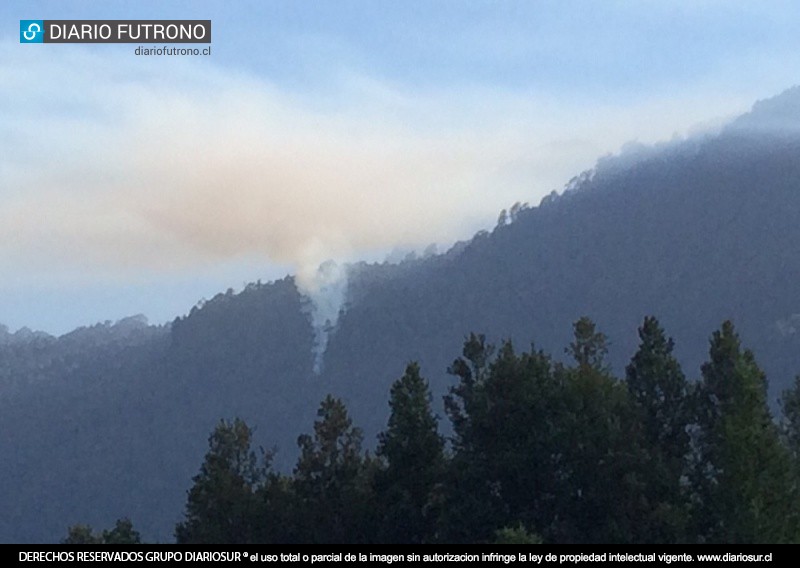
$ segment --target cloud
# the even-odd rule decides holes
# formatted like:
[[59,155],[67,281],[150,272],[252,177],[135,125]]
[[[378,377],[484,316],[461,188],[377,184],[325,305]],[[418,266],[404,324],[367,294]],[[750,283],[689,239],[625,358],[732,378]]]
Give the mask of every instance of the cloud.
[[0,113],[0,131],[8,149],[0,159],[0,264],[31,269],[86,271],[90,273],[176,272],[249,255],[307,270],[330,258],[346,258],[376,249],[452,241],[492,222],[500,209],[518,200],[534,202],[630,138],[652,141],[726,110],[740,110],[741,100],[716,97],[697,103],[689,95],[617,106],[594,107],[565,101],[555,96],[479,88],[423,91],[344,73],[326,92],[296,93],[258,77],[217,68],[209,58],[138,58],[128,51],[29,50],[7,43],[0,45],[0,92],[9,102]]

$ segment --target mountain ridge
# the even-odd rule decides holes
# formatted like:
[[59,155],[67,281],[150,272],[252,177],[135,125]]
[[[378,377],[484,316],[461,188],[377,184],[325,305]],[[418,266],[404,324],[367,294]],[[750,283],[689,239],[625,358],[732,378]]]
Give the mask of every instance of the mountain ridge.
[[[747,118],[718,133],[600,160],[593,171],[575,177],[563,194],[545,198],[537,207],[516,208],[511,222],[480,233],[442,254],[395,264],[357,263],[349,269],[349,297],[328,342],[321,374],[314,374],[313,331],[306,303],[291,277],[249,285],[239,293],[221,293],[165,326],[150,326],[137,319],[83,328],[57,338],[38,336],[29,341],[4,341],[8,330],[0,332],[0,427],[9,434],[0,443],[2,454],[13,458],[0,463],[0,501],[9,503],[9,514],[0,521],[0,541],[26,542],[61,539],[70,523],[110,526],[115,518],[129,515],[147,538],[167,539],[180,516],[185,492],[203,457],[205,439],[219,419],[240,416],[256,427],[260,444],[278,447],[278,466],[289,469],[294,461],[296,436],[310,428],[318,402],[329,392],[344,399],[369,443],[386,424],[388,387],[410,360],[419,360],[438,403],[453,381],[446,371],[469,332],[484,333],[493,343],[507,338],[524,347],[531,342],[558,357],[570,340],[572,322],[588,314],[611,339],[610,365],[619,375],[636,348],[638,326],[645,315],[656,315],[676,342],[676,353],[688,376],[696,378],[712,331],[731,318],[772,381],[772,401],[800,369],[799,316],[800,238],[800,135],[775,123],[774,117],[796,108],[800,119],[800,89],[794,87],[770,102],[758,102]],[[767,130],[747,125],[760,117]]]

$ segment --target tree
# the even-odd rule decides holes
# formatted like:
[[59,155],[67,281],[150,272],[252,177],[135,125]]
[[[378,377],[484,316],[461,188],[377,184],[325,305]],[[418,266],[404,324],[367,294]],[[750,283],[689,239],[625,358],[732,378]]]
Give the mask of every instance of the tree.
[[380,541],[385,542],[417,544],[434,540],[438,517],[436,492],[442,482],[444,467],[444,440],[438,432],[437,419],[431,409],[431,395],[427,381],[421,377],[419,364],[409,363],[403,376],[391,386],[389,406],[391,410],[387,430],[379,435],[377,454],[383,461],[375,477],[375,486],[381,517]]
[[542,540],[541,537],[534,533],[527,531],[523,525],[520,524],[514,527],[505,527],[496,531],[495,534],[495,544],[542,544]]
[[699,466],[694,474],[697,493],[697,530],[701,539],[711,542],[740,543],[775,543],[796,541],[798,537],[797,504],[789,454],[780,442],[777,428],[771,418],[767,404],[767,385],[765,376],[758,366],[751,351],[741,349],[739,336],[729,320],[711,338],[708,361],[702,367],[702,378],[697,401],[699,436],[696,444]]
[[96,533],[89,525],[77,524],[69,527],[67,537],[60,542],[63,544],[141,544],[141,537],[138,531],[135,530],[131,521],[127,518],[123,518],[117,520],[113,529],[109,530],[104,530],[100,533]]
[[444,397],[445,409],[453,425],[454,433],[452,441],[455,451],[468,450],[473,438],[470,432],[472,425],[470,418],[477,410],[474,405],[481,403],[476,397],[481,384],[485,381],[488,365],[494,352],[494,346],[486,343],[485,335],[471,333],[464,343],[461,357],[457,358],[448,370],[448,373],[457,377],[460,382],[449,389],[449,394]]
[[444,399],[445,410],[453,426],[451,444],[454,454],[447,472],[445,501],[441,526],[443,539],[449,542],[470,543],[490,540],[493,530],[501,525],[504,515],[496,494],[492,491],[490,475],[486,468],[485,446],[483,433],[485,429],[486,401],[483,391],[489,372],[488,368],[494,351],[494,346],[486,343],[485,336],[471,333],[464,343],[461,357],[457,358],[447,371],[458,378],[458,383],[452,386]]
[[647,461],[645,494],[651,510],[648,520],[650,534],[646,539],[650,542],[680,542],[685,540],[688,521],[688,504],[683,477],[686,472],[686,461],[689,451],[689,436],[690,410],[687,381],[678,362],[672,354],[674,346],[672,339],[667,339],[656,318],[647,316],[639,329],[640,347],[626,368],[626,382],[629,394],[638,412],[638,419],[642,426],[644,449]]
[[574,340],[565,350],[566,353],[571,355],[580,368],[587,367],[593,368],[599,371],[609,371],[604,361],[608,351],[608,341],[606,336],[602,333],[596,330],[596,325],[589,317],[583,316],[573,324],[574,334]]
[[630,542],[642,536],[638,521],[644,514],[641,496],[642,477],[641,452],[633,408],[625,388],[610,374],[604,360],[608,341],[588,317],[575,323],[575,340],[566,351],[575,357],[576,366],[554,365],[549,356],[539,350],[517,355],[509,341],[504,342],[494,359],[482,336],[470,335],[464,346],[463,357],[455,361],[450,370],[460,379],[446,398],[446,409],[453,423],[455,452],[449,476],[445,523],[448,540],[467,542],[494,542],[497,529],[521,525],[554,542]]
[[61,541],[61,544],[103,544],[103,540],[102,535],[94,533],[93,529],[89,525],[77,524],[68,528],[68,534],[66,538]]
[[553,375],[553,366],[549,356],[538,350],[516,354],[511,341],[504,342],[494,358],[494,347],[485,343],[484,337],[472,334],[464,344],[463,356],[453,363],[450,371],[460,379],[445,399],[447,412],[453,424],[455,453],[449,473],[445,522],[448,540],[463,542],[494,541],[496,529],[521,523],[541,532],[548,532],[556,513],[555,499],[558,451],[556,436],[561,393]]
[[272,455],[262,452],[261,460],[251,448],[253,432],[242,419],[236,418],[233,422],[221,421],[209,438],[209,448],[199,474],[193,478],[194,486],[189,490],[184,521],[176,525],[175,534],[178,544],[238,544],[252,542],[257,529],[255,522],[257,517],[258,501],[255,497],[256,492],[263,486]]
[[317,414],[319,419],[314,423],[314,435],[301,435],[298,439],[300,454],[294,473],[294,489],[303,523],[303,531],[299,538],[303,541],[313,543],[358,543],[368,541],[372,527],[368,515],[370,511],[369,476],[371,472],[370,461],[362,457],[361,448],[363,436],[360,429],[353,426],[344,403],[329,394],[321,404]]
[[530,352],[516,353],[511,342],[505,341],[491,364],[486,379],[478,388],[481,402],[473,416],[474,426],[472,434],[477,451],[471,455],[488,480],[487,488],[497,508],[498,517],[489,530],[521,523],[538,531],[548,531],[555,515],[554,502],[556,479],[556,464],[553,458],[557,454],[555,429],[561,394],[553,376],[553,365],[548,355],[531,347]]
[[292,477],[274,472],[269,472],[265,483],[256,493],[258,508],[254,542],[266,544],[287,544],[304,542],[302,528],[305,522],[300,509],[297,505],[297,497],[294,491],[293,481]]
[[781,433],[783,442],[791,457],[794,479],[795,492],[800,491],[800,375],[795,377],[793,387],[786,390],[781,394],[780,403],[782,414]]
[[561,390],[560,407],[556,416],[556,442],[557,514],[551,530],[543,536],[550,541],[586,543],[622,543],[643,541],[643,528],[641,521],[646,515],[646,504],[642,498],[644,480],[641,434],[634,408],[626,388],[612,375],[604,360],[607,350],[607,339],[589,318],[583,317],[574,323],[574,340],[566,351],[574,356],[575,366],[557,365],[554,374]]
[[116,521],[114,528],[110,530],[104,530],[102,538],[105,544],[141,544],[141,536],[139,532],[134,529],[131,521],[127,517]]
[[496,227],[503,227],[507,225],[509,223],[508,216],[506,209],[502,209],[499,215],[497,222]]

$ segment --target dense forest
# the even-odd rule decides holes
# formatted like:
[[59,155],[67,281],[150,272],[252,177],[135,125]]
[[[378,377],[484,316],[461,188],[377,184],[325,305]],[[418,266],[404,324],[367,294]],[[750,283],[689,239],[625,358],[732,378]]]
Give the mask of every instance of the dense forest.
[[[708,359],[707,335],[724,321],[734,321],[742,343],[752,349],[771,385],[764,397],[773,416],[780,413],[779,399],[800,370],[800,122],[800,88],[761,102],[719,131],[649,147],[632,145],[604,159],[535,206],[516,205],[500,216],[496,226],[442,252],[391,263],[357,263],[347,268],[347,293],[335,326],[331,327],[320,371],[315,370],[315,335],[307,297],[298,290],[293,277],[231,289],[199,303],[169,324],[154,326],[137,317],[80,328],[60,337],[0,327],[0,501],[0,542],[53,542],[64,538],[65,528],[78,522],[112,528],[117,518],[130,517],[144,540],[168,541],[182,518],[186,492],[207,449],[205,439],[222,417],[238,417],[253,427],[252,445],[270,448],[271,473],[256,484],[259,494],[285,485],[299,491],[292,475],[306,448],[295,441],[317,419],[318,404],[330,394],[345,405],[350,419],[361,428],[363,449],[378,472],[380,433],[386,431],[391,386],[410,360],[418,362],[429,382],[433,413],[449,417],[438,425],[441,436],[455,438],[443,473],[452,472],[452,460],[468,460],[467,475],[491,466],[469,434],[476,416],[460,374],[447,374],[468,330],[480,330],[504,354],[503,340],[520,346],[534,338],[538,348],[552,355],[548,372],[555,399],[546,407],[566,409],[557,435],[575,442],[593,412],[611,412],[587,403],[584,419],[580,389],[598,390],[601,403],[620,413],[614,420],[632,420],[622,387],[609,378],[623,375],[641,340],[635,331],[650,313],[678,340],[671,355],[689,375],[689,385],[712,383],[696,373]],[[495,529],[515,530],[517,522],[544,540],[576,539],[575,517],[547,517],[555,502],[572,516],[602,497],[577,481],[577,498],[568,489],[590,458],[563,448],[535,470],[545,476],[535,511],[501,513],[506,505],[486,509],[500,518],[479,523],[483,532],[437,519],[464,540],[490,540]],[[584,315],[598,324],[608,338],[602,372],[590,381],[570,366],[571,325]],[[626,533],[612,518],[592,538]],[[692,522],[698,522],[699,492],[689,500]],[[612,444],[608,451],[622,452],[621,462],[640,460]],[[681,482],[700,492],[699,481],[688,477]],[[443,484],[469,486],[470,478]],[[519,355],[530,366],[538,355]],[[524,438],[534,445],[555,439]],[[454,499],[466,508],[469,499]]]
[[[782,398],[782,420],[777,424],[769,414],[766,377],[728,320],[713,334],[699,382],[689,382],[673,353],[674,345],[655,318],[647,317],[639,329],[640,344],[621,379],[611,373],[606,361],[607,339],[587,317],[573,324],[574,338],[566,349],[570,362],[564,365],[536,348],[518,353],[509,340],[493,347],[482,335],[471,334],[448,371],[458,380],[443,400],[453,433],[447,438],[440,433],[428,382],[413,361],[390,389],[388,424],[378,436],[375,454],[363,451],[363,431],[354,425],[343,401],[328,394],[320,404],[312,433],[298,437],[299,456],[291,475],[274,471],[271,452],[253,449],[253,430],[241,419],[220,422],[209,438],[208,451],[188,495],[184,519],[174,528],[177,543],[701,543],[800,543],[800,376]],[[123,518],[112,529],[97,533],[84,524],[71,527],[64,543],[142,542],[129,519]]]

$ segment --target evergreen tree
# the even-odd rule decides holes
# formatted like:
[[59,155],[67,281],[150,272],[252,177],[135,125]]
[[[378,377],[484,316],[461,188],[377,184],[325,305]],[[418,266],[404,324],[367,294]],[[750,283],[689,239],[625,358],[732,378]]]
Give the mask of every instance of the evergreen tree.
[[360,429],[353,426],[344,404],[341,400],[328,395],[321,404],[317,414],[319,418],[314,425],[314,435],[301,435],[298,439],[300,454],[294,473],[294,489],[303,530],[298,536],[300,540],[313,543],[360,543],[368,541],[374,532],[370,517],[371,508],[369,487],[373,464],[362,456],[361,447],[363,436]]
[[237,418],[232,422],[221,421],[209,438],[209,448],[199,474],[193,478],[194,486],[189,490],[184,521],[176,525],[175,534],[178,544],[237,544],[253,542],[257,530],[256,521],[259,506],[255,494],[264,484],[272,455],[264,454],[261,460],[251,448],[252,431],[243,420]]
[[485,336],[471,333],[464,343],[461,357],[455,360],[447,372],[457,377],[458,383],[451,387],[444,399],[445,410],[453,426],[452,446],[454,453],[446,475],[446,491],[441,524],[441,536],[447,542],[471,543],[490,540],[495,529],[501,527],[505,516],[498,495],[493,491],[491,478],[486,466],[488,461],[485,441],[486,410],[485,383],[488,378],[489,367],[495,346],[486,343]]
[[475,407],[481,403],[476,397],[481,385],[485,380],[489,362],[494,352],[494,346],[486,343],[485,336],[472,333],[465,341],[462,352],[462,357],[456,359],[447,371],[458,378],[458,383],[449,389],[449,394],[444,397],[445,410],[453,426],[454,434],[452,441],[455,451],[469,450],[473,437],[470,432],[472,424],[470,417],[479,410]]
[[494,541],[496,529],[521,523],[547,533],[557,513],[555,500],[558,456],[556,433],[561,394],[553,376],[551,358],[539,350],[517,355],[510,341],[504,342],[494,359],[486,355],[495,349],[485,344],[483,337],[472,334],[464,345],[464,358],[457,360],[450,369],[461,379],[446,399],[446,408],[454,426],[454,454],[448,485],[448,501],[445,518],[448,539],[463,542]]
[[275,472],[269,472],[265,484],[256,492],[257,508],[258,509],[255,532],[255,542],[267,544],[279,544],[302,543],[303,526],[304,520],[297,504],[298,499],[294,491],[293,480],[291,476],[282,475]]
[[110,530],[104,530],[102,538],[105,544],[141,544],[141,536],[139,532],[134,529],[131,521],[127,517],[116,521],[114,528]]
[[542,540],[541,537],[534,533],[527,531],[523,525],[520,524],[515,527],[506,527],[498,530],[495,534],[495,544],[542,544]]
[[69,527],[67,537],[60,542],[63,544],[141,544],[141,537],[138,531],[135,530],[131,521],[127,518],[122,518],[117,520],[113,529],[109,530],[104,530],[100,533],[94,532],[92,528],[88,525],[78,524]]
[[686,470],[686,461],[689,451],[689,433],[690,413],[687,381],[678,362],[672,354],[674,346],[672,339],[667,339],[656,318],[647,316],[639,330],[640,346],[626,369],[626,380],[629,394],[638,412],[638,419],[641,423],[647,468],[645,495],[652,513],[647,520],[642,519],[650,528],[647,540],[651,542],[680,542],[685,540],[688,521],[688,501],[682,480]]
[[781,394],[780,403],[782,414],[781,432],[784,445],[790,454],[792,465],[794,482],[793,487],[795,494],[795,498],[799,498],[797,493],[800,493],[800,375],[795,377],[792,388],[786,390]]
[[481,389],[484,402],[476,418],[480,427],[475,433],[482,449],[476,456],[483,461],[482,468],[487,472],[491,490],[500,502],[503,516],[493,528],[521,523],[539,532],[548,530],[555,515],[554,502],[557,482],[556,463],[553,457],[557,455],[556,438],[557,413],[561,405],[561,395],[553,375],[553,367],[549,356],[532,348],[530,352],[515,354],[511,341],[503,344],[491,365],[488,378]]
[[103,544],[103,536],[95,533],[89,525],[77,524],[68,528],[68,534],[66,538],[61,541],[61,544]]
[[421,375],[418,363],[409,363],[404,375],[392,385],[389,404],[391,410],[387,430],[379,435],[377,454],[385,464],[376,474],[375,485],[381,518],[380,541],[387,542],[417,544],[434,540],[438,518],[437,496],[436,491],[441,486],[444,469],[444,442],[438,431],[437,420],[431,409],[431,395],[427,381]]
[[646,511],[646,504],[643,499],[644,479],[641,434],[627,389],[611,374],[604,360],[607,350],[607,339],[589,318],[583,317],[574,324],[575,339],[566,351],[574,356],[575,367],[556,366],[555,377],[562,390],[561,403],[556,420],[556,477],[559,481],[556,494],[557,509],[552,528],[544,538],[557,542],[598,543],[621,543],[642,541],[645,530],[641,523]]
[[575,340],[566,351],[574,356],[576,367],[554,366],[546,353],[532,351],[517,356],[510,342],[505,342],[494,359],[482,336],[471,335],[464,347],[464,357],[455,361],[450,370],[460,379],[446,398],[446,408],[453,423],[455,454],[449,480],[445,523],[448,539],[463,542],[494,541],[496,530],[521,524],[543,535],[550,542],[627,542],[636,540],[643,533],[637,519],[643,515],[641,450],[633,408],[625,388],[610,375],[604,359],[608,341],[588,317],[575,323]]
[[[185,517],[175,528],[177,543],[422,543],[438,541],[472,543],[616,543],[696,541],[729,543],[792,542],[800,541],[800,376],[780,400],[784,415],[780,429],[772,420],[767,404],[765,377],[729,322],[711,336],[709,361],[702,366],[702,381],[691,390],[673,354],[674,346],[654,317],[647,317],[639,330],[640,346],[627,368],[625,383],[614,377],[605,362],[608,340],[588,317],[574,323],[574,340],[565,351],[573,356],[574,364],[553,363],[548,354],[533,350],[518,354],[508,340],[496,351],[481,335],[471,334],[449,371],[459,379],[445,398],[445,409],[453,424],[452,451],[448,454],[431,406],[430,388],[414,362],[390,388],[390,416],[386,430],[378,436],[377,460],[362,453],[362,432],[353,425],[343,401],[329,395],[322,401],[312,435],[299,436],[300,455],[292,477],[270,471],[271,455],[252,451],[252,430],[241,420],[221,421],[209,438],[209,449],[187,498]],[[86,525],[70,526],[64,544],[139,544],[142,539],[127,517],[98,534]]]
[[797,506],[789,455],[780,442],[777,428],[771,418],[767,404],[767,381],[749,350],[742,350],[739,338],[731,322],[727,321],[712,336],[708,361],[702,367],[702,381],[698,394],[698,421],[700,429],[697,445],[699,467],[695,473],[698,506],[697,529],[700,539],[711,542],[740,543],[776,543],[797,541]]
[[587,367],[602,371],[609,371],[604,359],[608,352],[608,340],[604,333],[597,331],[595,323],[588,317],[583,316],[573,324],[574,340],[564,351],[573,357],[579,368]]

